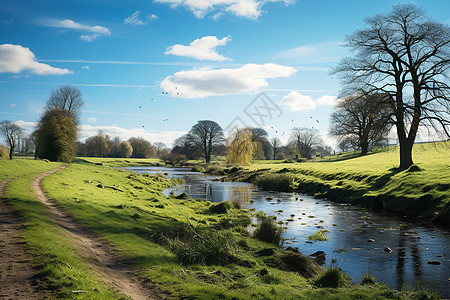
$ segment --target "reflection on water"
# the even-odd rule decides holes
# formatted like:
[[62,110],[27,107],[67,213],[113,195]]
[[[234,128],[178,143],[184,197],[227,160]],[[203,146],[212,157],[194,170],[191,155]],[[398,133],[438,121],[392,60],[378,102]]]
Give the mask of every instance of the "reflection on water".
[[[270,215],[275,215],[278,221],[284,221],[287,228],[285,234],[287,246],[298,247],[301,252],[308,255],[320,250],[325,252],[327,257],[326,266],[331,265],[331,259],[336,259],[339,266],[349,274],[355,282],[359,282],[365,273],[369,273],[392,288],[415,287],[420,285],[437,292],[445,298],[450,298],[450,232],[416,225],[395,217],[372,213],[356,207],[338,204],[320,199],[315,199],[306,195],[263,191],[249,183],[212,181],[217,177],[191,172],[184,168],[140,167],[142,168],[126,168],[131,171],[150,173],[167,173],[169,177],[180,177],[185,179],[185,183],[163,191],[167,196],[172,190],[176,195],[185,192],[194,198],[218,202],[229,200],[238,201],[243,208],[261,210]],[[307,243],[307,236],[323,228],[329,230],[327,242]],[[428,260],[439,260],[442,265],[429,265]],[[384,252],[385,247],[391,248],[393,252]],[[286,221],[293,215],[294,221]],[[370,238],[375,242],[367,242]]]

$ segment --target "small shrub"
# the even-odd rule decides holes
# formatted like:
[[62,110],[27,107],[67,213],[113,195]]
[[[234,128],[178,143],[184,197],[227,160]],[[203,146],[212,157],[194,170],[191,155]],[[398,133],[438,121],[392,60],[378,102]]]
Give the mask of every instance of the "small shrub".
[[290,251],[279,258],[282,264],[282,269],[284,270],[296,272],[302,275],[303,277],[308,278],[318,274],[322,268],[318,264],[314,262],[311,258],[301,254]]
[[341,287],[348,283],[349,281],[349,277],[337,267],[333,266],[332,266],[328,268],[320,275],[318,277],[315,281],[315,285],[319,287],[325,287],[336,288]]
[[298,185],[296,181],[294,175],[285,173],[281,173],[275,174],[271,173],[269,174],[265,174],[257,177],[254,182],[256,185],[264,190],[279,191],[286,191],[284,192],[292,191],[296,189]]
[[167,239],[167,246],[176,256],[179,262],[185,265],[198,264],[213,265],[215,264],[224,265],[234,261],[234,257],[231,252],[235,249],[235,242],[231,233],[223,231],[213,231],[209,230],[205,231],[198,230],[198,235],[191,231],[187,232],[183,237],[172,239]]
[[265,218],[260,221],[260,222],[253,233],[254,237],[262,241],[275,244],[276,245],[280,245],[282,242],[282,234],[283,230],[282,227],[278,226],[273,219],[269,218]]
[[329,231],[325,229],[317,231],[314,235],[311,235],[307,236],[307,239],[314,241],[328,241],[328,239],[326,235],[325,234],[329,232]]
[[365,274],[361,282],[361,285],[373,285],[377,283],[377,280],[370,274]]
[[228,213],[226,212],[234,207],[232,202],[230,201],[224,201],[213,205],[209,207],[209,211],[212,213],[219,214],[223,214]]
[[280,279],[279,278],[274,276],[275,275],[268,274],[267,275],[261,276],[261,280],[265,283],[268,284],[272,284],[276,285],[280,283]]

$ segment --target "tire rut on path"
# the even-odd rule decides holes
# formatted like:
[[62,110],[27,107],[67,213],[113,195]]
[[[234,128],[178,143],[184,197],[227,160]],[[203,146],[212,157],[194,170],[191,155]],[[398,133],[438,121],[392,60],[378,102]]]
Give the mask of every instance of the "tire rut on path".
[[32,180],[31,184],[36,196],[48,209],[51,219],[62,228],[67,231],[73,239],[74,246],[80,250],[81,254],[91,267],[98,275],[101,280],[108,286],[122,294],[134,300],[149,299],[160,299],[157,289],[151,286],[150,282],[135,275],[136,270],[118,260],[114,256],[115,250],[111,247],[110,243],[99,237],[91,231],[86,228],[79,222],[75,220],[59,206],[55,200],[49,198],[42,189],[41,184],[43,178],[56,172],[66,166],[62,166],[54,170],[41,174]]
[[32,277],[36,272],[32,267],[30,263],[29,257],[26,252],[25,244],[22,240],[22,220],[12,206],[5,201],[2,196],[8,183],[12,181],[9,179],[4,181],[0,182],[0,299],[41,299],[44,297],[32,289],[33,283]]

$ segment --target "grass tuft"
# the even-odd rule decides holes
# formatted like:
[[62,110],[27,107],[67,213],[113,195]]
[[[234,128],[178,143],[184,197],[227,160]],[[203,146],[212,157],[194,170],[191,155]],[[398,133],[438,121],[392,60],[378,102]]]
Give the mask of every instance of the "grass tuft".
[[307,239],[314,241],[328,241],[328,237],[324,234],[329,233],[329,231],[325,229],[323,229],[318,231],[313,235],[311,235],[307,236]]
[[262,241],[270,243],[277,245],[281,245],[282,241],[282,235],[283,231],[282,227],[278,226],[273,219],[269,218],[263,218],[258,225],[255,230],[253,234],[254,237]]
[[276,174],[272,173],[268,173],[257,177],[254,182],[256,185],[264,190],[279,191],[286,191],[286,192],[295,190],[297,186],[296,183],[295,178],[292,174],[284,173]]
[[320,275],[318,277],[315,281],[315,285],[319,287],[339,288],[349,283],[351,281],[350,280],[349,276],[344,273],[341,269],[335,266],[332,266],[328,268]]

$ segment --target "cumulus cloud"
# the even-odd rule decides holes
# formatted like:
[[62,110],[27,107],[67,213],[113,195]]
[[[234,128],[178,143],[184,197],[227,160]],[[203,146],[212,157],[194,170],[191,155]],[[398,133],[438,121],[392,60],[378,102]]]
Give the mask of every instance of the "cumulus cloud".
[[16,106],[18,104],[13,104],[15,103],[11,104],[10,103],[9,107],[12,108]]
[[291,91],[290,93],[282,98],[281,104],[287,107],[292,111],[305,111],[314,109],[316,106],[316,102],[309,96],[300,94],[299,92],[295,91]]
[[206,60],[219,61],[232,60],[219,54],[216,50],[216,47],[225,45],[232,39],[228,36],[223,38],[219,40],[216,36],[205,36],[192,42],[187,46],[178,44],[168,47],[165,53],[167,55],[171,54],[174,55],[194,58],[200,60]]
[[140,11],[137,11],[128,17],[124,19],[124,23],[127,24],[136,26],[147,25],[148,23],[148,21],[154,21],[158,19],[158,18],[155,14],[151,14],[147,15],[147,21],[140,19]]
[[171,93],[172,96],[184,98],[199,98],[211,96],[227,95],[253,91],[268,86],[267,79],[272,79],[280,77],[289,77],[297,71],[294,68],[286,66],[270,63],[260,65],[256,64],[247,64],[235,69],[228,68],[218,69],[205,69],[183,70],[167,77],[162,81],[160,85],[163,90]]
[[63,29],[70,29],[85,32],[85,34],[80,35],[80,39],[91,42],[101,36],[108,36],[112,34],[109,29],[103,26],[90,26],[75,22],[69,19],[63,20],[44,20],[43,25],[45,26]]
[[336,96],[323,96],[315,100],[311,97],[300,93],[296,91],[291,91],[290,93],[283,97],[280,103],[282,105],[288,107],[290,111],[307,111],[312,110],[319,106],[325,105],[332,106],[336,103]]
[[94,123],[98,120],[95,118],[89,118],[86,120],[90,123]]
[[117,125],[107,126],[81,125],[79,128],[79,140],[84,140],[89,137],[96,135],[99,130],[100,130],[107,134],[112,138],[114,137],[118,137],[122,140],[127,140],[132,137],[141,137],[146,139],[152,143],[158,142],[162,142],[168,145],[172,145],[175,139],[187,133],[188,132],[182,131],[162,131],[160,132],[152,130],[146,130],[142,128],[137,128],[127,129],[116,126]]
[[230,13],[236,16],[252,19],[256,19],[261,15],[263,11],[262,9],[263,5],[272,2],[281,2],[288,5],[296,1],[294,0],[271,0],[267,1],[261,0],[155,0],[156,2],[168,4],[173,8],[184,7],[191,11],[197,18],[201,18],[210,13],[214,14],[213,18],[218,19],[226,13]]
[[0,47],[0,73],[4,72],[17,74],[25,70],[31,71],[29,72],[40,75],[60,75],[69,74],[73,72],[67,69],[56,68],[46,64],[37,62],[34,53],[28,48],[18,45],[6,44],[2,44]]

